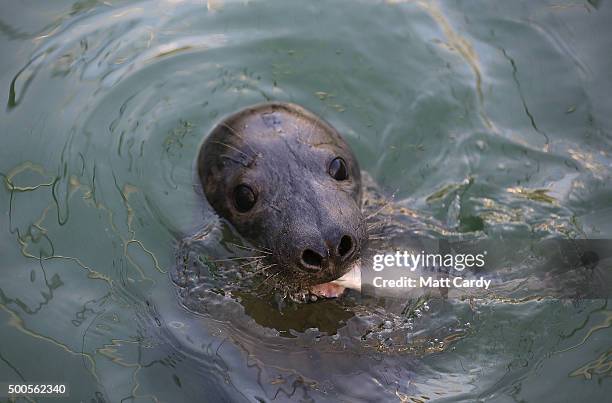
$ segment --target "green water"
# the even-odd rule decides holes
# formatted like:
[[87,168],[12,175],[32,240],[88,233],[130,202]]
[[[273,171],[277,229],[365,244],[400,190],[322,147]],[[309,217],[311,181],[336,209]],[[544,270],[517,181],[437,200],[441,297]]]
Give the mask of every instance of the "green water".
[[[539,1],[152,1],[148,2],[94,1],[13,2],[0,2],[0,86],[3,104],[0,121],[0,382],[64,382],[70,385],[70,401],[399,401],[606,401],[612,392],[612,313],[605,300],[575,301],[490,299],[472,304],[457,302],[427,304],[408,324],[393,329],[394,345],[386,337],[384,315],[331,300],[304,313],[312,329],[283,335],[283,317],[256,322],[232,299],[209,300],[208,311],[192,312],[184,307],[171,277],[176,263],[177,242],[216,221],[203,209],[194,182],[193,163],[202,138],[219,118],[247,105],[268,100],[290,101],[303,105],[331,122],[351,144],[362,166],[397,203],[414,210],[422,219],[437,219],[452,230],[486,237],[579,235],[600,238],[612,238],[612,7],[608,1],[551,2]],[[275,315],[259,302],[259,316]],[[209,250],[221,250],[217,240],[206,243]],[[333,321],[350,311],[339,325]]]

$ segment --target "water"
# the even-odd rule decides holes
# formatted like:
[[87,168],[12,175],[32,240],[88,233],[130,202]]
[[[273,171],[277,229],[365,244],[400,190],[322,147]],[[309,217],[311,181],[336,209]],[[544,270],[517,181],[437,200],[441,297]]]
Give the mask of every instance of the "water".
[[223,116],[249,104],[269,100],[295,101],[325,118],[343,133],[355,151],[361,165],[389,195],[395,192],[396,208],[411,208],[421,219],[442,221],[450,231],[488,237],[574,235],[612,237],[612,134],[610,5],[607,1],[563,2],[277,1],[172,1],[140,2],[55,1],[42,4],[3,2],[0,20],[0,82],[6,104],[1,113],[0,268],[0,381],[69,382],[71,401],[382,401],[598,401],[610,396],[612,314],[605,300],[573,301],[489,299],[473,302],[413,301],[401,316],[393,306],[366,305],[356,297],[294,307],[295,312],[280,315],[271,303],[214,296],[190,310],[173,280],[180,243],[202,229],[209,237],[202,248],[209,253],[227,254],[225,240],[234,238],[203,207],[194,184],[193,164],[202,136]]

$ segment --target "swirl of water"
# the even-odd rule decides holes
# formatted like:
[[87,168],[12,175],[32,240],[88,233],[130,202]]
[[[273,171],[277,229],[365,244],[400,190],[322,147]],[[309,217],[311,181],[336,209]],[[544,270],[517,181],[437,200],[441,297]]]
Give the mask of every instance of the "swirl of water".
[[[564,32],[567,24],[583,24],[573,13],[562,18],[540,5],[472,10],[473,5],[415,1],[315,3],[167,0],[111,2],[80,1],[70,9],[26,14],[33,21],[47,17],[42,28],[16,27],[1,20],[0,28],[15,56],[2,62],[6,99],[0,129],[11,139],[0,151],[2,227],[9,229],[0,239],[6,271],[0,284],[0,313],[9,325],[2,327],[2,346],[24,346],[65,367],[75,401],[101,397],[111,401],[144,398],[174,401],[215,400],[402,400],[449,396],[472,400],[490,394],[498,379],[509,390],[529,377],[530,359],[542,366],[549,351],[562,350],[564,323],[556,317],[579,317],[580,324],[595,320],[601,307],[570,307],[526,301],[517,308],[495,301],[481,305],[412,301],[400,307],[353,298],[277,309],[275,301],[262,303],[248,293],[227,295],[214,277],[200,279],[201,256],[232,257],[235,234],[216,220],[197,189],[193,163],[203,137],[223,115],[257,102],[272,100],[299,102],[328,120],[346,136],[366,169],[382,184],[398,191],[397,207],[387,217],[398,222],[407,218],[407,206],[448,224],[452,233],[556,235],[580,233],[575,214],[583,215],[589,226],[610,234],[597,211],[610,218],[609,202],[609,117],[596,85],[604,70],[586,48],[578,53]],[[39,368],[21,361],[10,374],[24,379]],[[182,286],[176,288],[171,275],[181,263],[188,266]],[[485,356],[478,347],[495,344],[506,339],[503,347]],[[606,15],[591,6],[593,24],[604,24]],[[534,327],[502,326],[523,320],[535,323]],[[9,351],[0,348],[2,362],[15,362]],[[605,373],[605,356],[591,363]],[[537,340],[544,348],[534,353],[528,340]],[[195,233],[203,239],[180,249]],[[590,374],[590,365],[585,365],[571,373]],[[490,371],[490,379],[482,380],[477,374]]]

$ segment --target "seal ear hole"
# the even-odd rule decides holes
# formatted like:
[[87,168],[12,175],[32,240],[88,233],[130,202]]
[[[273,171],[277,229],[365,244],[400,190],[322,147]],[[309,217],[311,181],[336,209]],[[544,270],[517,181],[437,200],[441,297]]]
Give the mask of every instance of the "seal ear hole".
[[335,180],[342,181],[348,179],[348,169],[346,163],[343,158],[339,157],[334,158],[329,165],[328,172],[332,178],[337,179]]
[[323,259],[322,256],[310,249],[307,249],[303,251],[302,256],[302,260],[305,265],[311,267],[317,268],[321,268]]
[[245,184],[240,184],[234,188],[234,202],[235,206],[238,211],[243,213],[248,211],[252,209],[255,204],[257,200],[257,196],[251,187]]

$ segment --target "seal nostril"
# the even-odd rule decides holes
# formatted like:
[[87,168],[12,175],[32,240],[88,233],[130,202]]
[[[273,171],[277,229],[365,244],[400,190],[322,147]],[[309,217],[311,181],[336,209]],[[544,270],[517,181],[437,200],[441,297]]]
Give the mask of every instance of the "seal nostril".
[[347,235],[346,235],[342,237],[340,242],[338,246],[338,254],[343,258],[347,257],[353,250],[353,242],[351,237]]
[[302,262],[306,265],[304,266],[315,267],[318,269],[322,268],[323,257],[319,254],[310,249],[307,249],[303,251],[302,256]]

